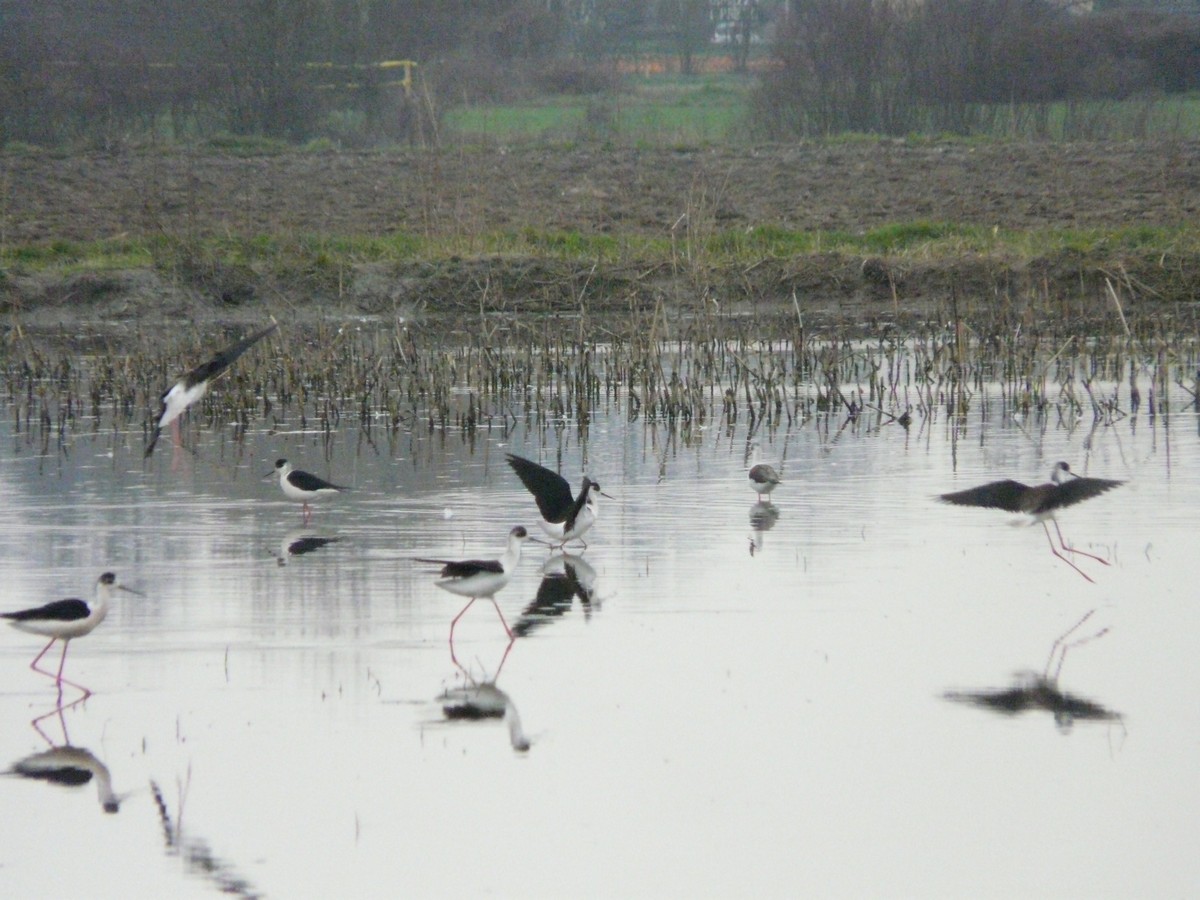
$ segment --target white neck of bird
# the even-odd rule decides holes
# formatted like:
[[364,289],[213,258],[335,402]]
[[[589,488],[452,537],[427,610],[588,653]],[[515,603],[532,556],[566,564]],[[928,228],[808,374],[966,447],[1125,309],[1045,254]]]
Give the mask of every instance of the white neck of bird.
[[502,562],[502,567],[506,572],[514,569],[519,562],[522,548],[522,540],[514,536],[510,536],[504,555]]

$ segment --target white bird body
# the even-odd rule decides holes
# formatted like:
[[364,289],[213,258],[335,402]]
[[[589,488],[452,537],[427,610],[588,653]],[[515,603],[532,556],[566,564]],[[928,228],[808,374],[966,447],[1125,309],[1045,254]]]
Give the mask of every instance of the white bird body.
[[561,546],[571,541],[579,539],[595,524],[598,516],[598,504],[596,492],[589,490],[587,498],[583,507],[576,516],[569,530],[564,522],[551,522],[541,517],[538,523],[542,531],[550,538],[553,545]]
[[456,595],[473,598],[491,597],[508,583],[520,560],[523,543],[529,536],[525,528],[517,526],[510,531],[505,550],[501,557],[495,560],[473,560],[455,561],[428,559],[419,560],[442,565],[441,580],[435,582],[436,586]]
[[[54,678],[61,691],[61,684],[69,684],[90,696],[91,690],[62,678],[62,673],[70,641],[88,634],[106,619],[114,589],[118,588],[133,593],[137,592],[117,584],[116,576],[110,572],[104,572],[97,581],[95,601],[86,601],[75,597],[51,602],[42,606],[9,613],[0,614],[0,618],[7,619],[12,627],[23,632],[51,638],[29,667],[34,671]],[[38,663],[55,641],[63,641],[63,650],[57,675],[39,668]]]
[[106,617],[116,580],[112,573],[104,573],[97,582],[96,597],[93,601],[71,598],[52,602],[40,607],[0,615],[8,620],[12,627],[23,632],[66,641],[86,635],[96,628]]
[[306,525],[311,516],[310,503],[328,498],[349,489],[343,486],[334,484],[303,470],[295,469],[287,459],[277,459],[274,470],[263,476],[263,480],[267,480],[277,475],[280,487],[285,497],[303,504],[302,512]]
[[161,396],[161,411],[155,420],[151,438],[144,452],[144,457],[149,457],[154,450],[162,429],[174,423],[186,409],[200,400],[206,393],[209,385],[224,372],[253,345],[276,329],[277,325],[273,324],[215,354],[211,359],[187,373]]
[[569,482],[561,475],[535,462],[513,454],[507,454],[507,461],[529,492],[533,495],[541,516],[538,524],[554,546],[561,546],[576,539],[587,546],[581,537],[595,524],[599,513],[597,496],[604,495],[599,484],[585,476],[578,497],[572,495]]
[[510,530],[505,551],[499,559],[487,560],[474,559],[458,561],[417,557],[417,561],[441,565],[440,580],[435,582],[436,586],[453,594],[470,598],[468,603],[451,622],[451,642],[452,646],[455,625],[478,598],[485,597],[490,599],[511,641],[513,634],[493,596],[508,583],[520,560],[522,544],[529,537],[525,527],[517,526]]

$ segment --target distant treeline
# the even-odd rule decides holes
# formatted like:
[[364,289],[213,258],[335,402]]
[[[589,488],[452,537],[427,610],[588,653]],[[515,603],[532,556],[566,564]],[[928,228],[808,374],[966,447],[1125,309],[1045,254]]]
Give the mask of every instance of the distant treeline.
[[779,64],[766,73],[755,103],[754,119],[761,133],[775,138],[853,132],[901,135],[915,133],[997,133],[997,119],[1046,116],[1065,105],[1162,97],[1200,88],[1200,16],[1139,11],[1091,13],[1069,3],[1029,0],[798,0],[787,23],[779,31],[774,50]]
[[[702,0],[115,0],[0,0],[0,144],[18,141],[42,145],[102,144],[158,134],[179,140],[230,134],[303,141],[324,136],[348,144],[437,139],[440,113],[458,103],[514,100],[542,93],[597,93],[620,88],[618,60],[653,42],[655,52],[677,53],[688,72],[696,53],[709,52],[714,4]],[[968,133],[989,129],[999,109],[1044,108],[1060,101],[1123,99],[1192,91],[1200,80],[1200,18],[1179,14],[1120,12],[1074,14],[1059,0],[745,0],[725,7],[753,12],[756,29],[769,24],[770,42],[755,51],[771,54],[751,111],[752,135],[773,138],[852,131],[895,134],[925,131]],[[403,71],[378,65],[399,58],[418,62],[412,94],[399,85]]]

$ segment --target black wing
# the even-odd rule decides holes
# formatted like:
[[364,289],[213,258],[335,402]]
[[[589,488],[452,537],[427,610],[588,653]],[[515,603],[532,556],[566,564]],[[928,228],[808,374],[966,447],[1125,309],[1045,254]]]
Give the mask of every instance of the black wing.
[[290,483],[300,490],[314,492],[323,489],[329,489],[342,491],[348,488],[331,483],[306,471],[294,470],[288,474],[287,478]]
[[211,359],[189,372],[185,377],[185,385],[190,388],[202,382],[215,378],[231,365],[252,346],[277,328],[277,324],[272,324],[214,355]]
[[957,492],[942,494],[938,499],[943,502],[958,505],[1000,509],[1011,512],[1026,512],[1027,508],[1024,502],[1029,491],[1033,489],[1023,483],[1013,480],[1002,480]]
[[1055,491],[1042,502],[1038,511],[1044,511],[1064,508],[1103,493],[1123,484],[1123,481],[1097,478],[1076,478],[1064,482],[1056,487]]
[[568,481],[559,474],[532,461],[512,454],[507,454],[507,460],[526,488],[534,497],[540,513],[547,522],[563,522],[570,512],[574,501]]
[[[149,457],[152,453],[161,434],[161,429],[156,425],[153,430],[151,437],[144,451],[144,459]],[[158,418],[161,419],[161,412]]]
[[52,602],[41,607],[9,613],[0,614],[1,617],[14,621],[59,621],[66,622],[75,621],[87,618],[91,611],[88,603],[80,599],[71,598]]
[[563,521],[564,534],[574,529],[577,517],[585,507],[591,489],[600,487],[592,482],[585,476],[582,490],[579,497],[572,502]]
[[480,573],[490,573],[503,574],[504,570],[499,560],[478,560],[452,561],[437,559],[417,558],[416,561],[439,565],[443,567],[440,572],[442,577],[452,577],[461,578]]

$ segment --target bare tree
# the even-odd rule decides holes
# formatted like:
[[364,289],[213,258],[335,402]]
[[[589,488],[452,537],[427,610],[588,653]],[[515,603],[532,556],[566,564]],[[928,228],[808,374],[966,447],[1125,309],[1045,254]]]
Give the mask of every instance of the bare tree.
[[680,62],[680,70],[685,74],[692,74],[694,70],[694,55],[706,46],[712,33],[712,25],[709,0],[666,0],[658,5],[658,23],[670,34]]

